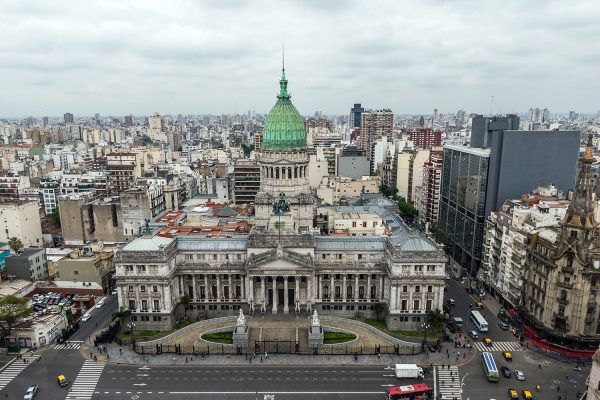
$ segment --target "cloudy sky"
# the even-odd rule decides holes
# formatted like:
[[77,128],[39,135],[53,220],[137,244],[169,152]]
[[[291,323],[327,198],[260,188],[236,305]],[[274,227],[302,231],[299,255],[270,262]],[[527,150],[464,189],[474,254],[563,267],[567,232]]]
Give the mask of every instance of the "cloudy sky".
[[280,71],[282,42],[285,42],[286,71],[293,100],[302,114],[308,115],[319,109],[325,113],[347,113],[352,104],[359,101],[367,108],[391,107],[397,113],[430,114],[436,106],[441,112],[454,112],[461,107],[469,112],[490,113],[490,96],[494,96],[493,112],[525,111],[531,106],[547,107],[553,112],[595,112],[600,109],[600,4],[598,0],[534,1],[521,0],[451,1],[351,1],[337,0],[273,1],[262,0],[166,1],[3,0],[0,4],[0,117],[56,115],[69,111],[77,115],[113,115],[163,113],[224,113],[252,111],[267,112],[274,102]]

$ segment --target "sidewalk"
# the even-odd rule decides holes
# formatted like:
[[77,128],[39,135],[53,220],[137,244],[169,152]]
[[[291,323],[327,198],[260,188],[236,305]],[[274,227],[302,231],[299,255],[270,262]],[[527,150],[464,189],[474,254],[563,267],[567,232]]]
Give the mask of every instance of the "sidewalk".
[[454,348],[454,344],[444,343],[441,352],[429,352],[417,355],[371,355],[358,355],[357,362],[352,355],[311,355],[279,354],[269,353],[265,359],[264,354],[256,354],[252,361],[248,355],[220,355],[212,354],[205,357],[197,356],[171,354],[149,355],[143,355],[133,352],[130,347],[121,347],[115,344],[106,345],[107,353],[100,352],[95,348],[90,348],[83,355],[88,358],[95,355],[99,360],[119,364],[148,365],[166,366],[171,365],[226,365],[237,366],[261,363],[267,365],[354,365],[382,365],[389,366],[398,363],[412,363],[428,367],[453,364],[459,365],[470,361],[476,353],[474,349],[470,352],[465,348]]

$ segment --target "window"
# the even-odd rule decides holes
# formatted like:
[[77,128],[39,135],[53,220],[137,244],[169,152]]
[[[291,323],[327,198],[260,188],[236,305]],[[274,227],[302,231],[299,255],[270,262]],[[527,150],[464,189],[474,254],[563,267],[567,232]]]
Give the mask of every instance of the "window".
[[128,291],[131,292],[135,291],[134,290],[134,286],[133,285],[129,285],[128,287]]
[[145,310],[145,312],[148,308],[147,300],[142,300],[142,310]]
[[362,224],[363,228],[366,228],[367,226],[367,222],[365,221],[364,220]]
[[73,271],[74,275],[78,275],[79,273],[79,271],[75,270]]
[[139,265],[138,267],[137,265],[137,270],[138,274],[140,272],[144,272],[146,271],[146,267],[143,265]]
[[421,265],[415,265],[414,267],[414,271],[417,272],[423,272],[423,266]]
[[363,257],[362,254],[358,254],[358,260],[362,260]]
[[402,290],[403,294],[404,293],[408,292],[408,287],[407,285],[403,285]]
[[353,221],[352,223],[352,227],[355,228],[356,228],[357,224],[356,225],[356,221]]
[[432,293],[433,291],[433,287],[432,285],[428,285],[427,290],[428,293]]
[[154,308],[152,308],[156,311],[160,310],[160,307],[159,300],[154,300],[153,303]]
[[420,292],[420,285],[416,285],[415,288],[415,292],[418,293]]
[[157,285],[153,285],[152,287],[152,291],[156,293],[157,291],[158,293],[158,287]]
[[145,292],[145,285],[141,285],[140,287],[140,291],[143,292]]
[[133,272],[134,269],[132,265],[126,265],[125,267],[125,271],[128,272]]
[[414,300],[413,303],[413,311],[417,311],[420,310],[420,300]]
[[129,309],[131,310],[135,310],[136,308],[136,304],[135,300],[129,300]]
[[407,311],[407,300],[402,300],[401,305],[401,311]]

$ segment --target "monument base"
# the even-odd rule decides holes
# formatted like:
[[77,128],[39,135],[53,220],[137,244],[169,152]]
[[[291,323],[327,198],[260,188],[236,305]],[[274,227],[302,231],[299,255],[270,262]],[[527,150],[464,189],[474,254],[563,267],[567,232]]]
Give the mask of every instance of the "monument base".
[[321,326],[311,326],[308,335],[308,340],[309,346],[313,347],[323,345],[324,340],[324,336],[323,329]]
[[249,336],[248,331],[248,327],[246,326],[238,326],[234,329],[232,340],[233,338],[233,343],[234,347],[247,347],[248,345],[248,338]]

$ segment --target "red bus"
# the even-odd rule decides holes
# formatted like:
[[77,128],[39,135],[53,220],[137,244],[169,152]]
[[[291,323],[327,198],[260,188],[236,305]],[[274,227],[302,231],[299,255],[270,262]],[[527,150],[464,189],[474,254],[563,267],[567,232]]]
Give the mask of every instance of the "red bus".
[[432,400],[434,395],[433,389],[429,388],[427,384],[421,383],[417,383],[419,384],[400,386],[396,386],[386,389],[386,400]]

